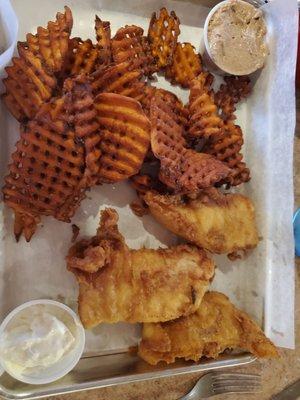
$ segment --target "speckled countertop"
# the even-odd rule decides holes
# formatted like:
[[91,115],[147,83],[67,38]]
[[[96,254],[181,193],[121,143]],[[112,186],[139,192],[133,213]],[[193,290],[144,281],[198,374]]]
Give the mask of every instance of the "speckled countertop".
[[[258,361],[242,368],[234,368],[235,371],[244,372],[261,373],[263,378],[263,390],[260,394],[244,395],[222,395],[214,397],[215,399],[246,400],[269,400],[273,394],[275,394],[288,385],[300,378],[300,257],[296,261],[296,295],[295,308],[296,330],[296,351],[280,350],[280,360],[268,360]],[[51,400],[161,400],[174,400],[187,393],[201,375],[197,373],[180,376],[136,383],[114,387],[82,392],[60,396],[52,397]],[[300,91],[297,97],[297,126],[295,139],[294,156],[294,177],[295,199],[295,207],[300,205]]]

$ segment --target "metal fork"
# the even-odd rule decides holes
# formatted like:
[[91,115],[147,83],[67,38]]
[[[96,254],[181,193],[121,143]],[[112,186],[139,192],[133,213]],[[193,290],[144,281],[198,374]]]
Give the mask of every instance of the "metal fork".
[[259,392],[261,389],[261,376],[254,374],[230,373],[208,373],[200,378],[196,384],[190,392],[186,395],[180,398],[179,400],[198,400],[201,398],[205,398],[225,393],[248,393]]

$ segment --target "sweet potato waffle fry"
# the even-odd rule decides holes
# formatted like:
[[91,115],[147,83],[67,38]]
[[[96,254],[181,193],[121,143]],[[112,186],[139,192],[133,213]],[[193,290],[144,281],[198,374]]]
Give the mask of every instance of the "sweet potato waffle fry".
[[184,127],[180,125],[176,122],[176,116],[169,103],[157,92],[153,98],[151,104],[150,114],[151,126],[151,147],[154,154],[161,162],[159,179],[169,187],[173,189],[177,192],[186,193],[198,191],[200,189],[208,187],[227,177],[230,173],[230,169],[226,165],[210,155],[196,152],[185,147],[186,143],[184,137]]
[[57,13],[56,20],[55,22],[49,21],[46,29],[42,27],[38,27],[35,35],[28,33],[26,37],[27,45],[30,51],[36,56],[40,57],[42,61],[46,66],[50,72],[56,73],[61,71],[68,51],[68,47],[69,39],[73,24],[72,12],[69,7],[65,6],[65,13]]
[[97,43],[97,45],[100,51],[100,64],[103,65],[108,65],[110,64],[112,59],[111,50],[111,33],[110,22],[108,21],[103,21],[97,16],[96,15],[95,22],[95,28]]
[[229,175],[224,181],[228,186],[236,186],[242,183],[246,182],[250,180],[250,172],[246,165],[242,160],[243,156],[240,152],[243,144],[243,136],[241,128],[237,125],[236,125],[231,121],[227,121],[224,126],[224,134],[222,138],[218,141],[214,143],[209,143],[205,146],[203,150],[207,153],[215,156],[218,160],[222,161],[228,165],[231,169],[231,173]]
[[118,30],[115,35],[111,42],[112,54],[114,62],[119,63],[127,61],[135,60],[135,65],[142,70],[145,75],[150,75],[156,70],[156,66],[154,62],[154,59],[151,53],[149,43],[147,38],[143,36],[144,30],[138,26],[132,25],[127,25]]
[[140,169],[150,144],[150,123],[148,119],[145,115],[140,104],[135,100],[121,95],[110,93],[98,94],[94,101],[95,107],[98,113],[98,121],[100,126],[101,136],[100,149],[101,153],[99,173],[99,181],[110,183],[126,179],[133,175],[137,174]]
[[67,106],[68,104],[68,123],[74,127],[75,135],[75,140],[83,145],[85,150],[85,165],[84,178],[87,186],[92,186],[97,184],[100,165],[99,164],[101,153],[100,147],[101,135],[99,128],[98,113],[94,105],[94,98],[92,93],[92,89],[84,75],[80,75],[74,79],[69,79],[65,81],[64,88],[68,97]]
[[203,139],[207,141],[217,141],[223,134],[223,122],[218,113],[217,105],[214,102],[210,87],[211,76],[206,72],[201,72],[198,77],[191,82],[189,105],[188,105],[190,116],[189,123],[190,125],[188,134],[191,139]]
[[145,94],[144,91],[145,84],[139,80],[142,78],[142,71],[139,69],[135,69],[135,64],[131,62],[124,62],[119,64],[112,64],[104,68],[100,68],[91,75],[92,85],[93,90],[95,94],[103,92],[107,92],[119,94],[126,96],[131,97],[139,101],[139,100],[143,98]]
[[172,63],[166,67],[165,72],[166,78],[170,80],[172,84],[179,84],[184,88],[188,88],[191,81],[199,75],[202,70],[202,64],[201,59],[199,54],[196,54],[194,47],[189,43],[177,43],[176,48],[174,52]]
[[178,36],[181,33],[179,28],[180,22],[174,11],[169,14],[166,8],[162,8],[157,19],[156,11],[153,13],[150,22],[148,33],[148,37],[152,54],[155,59],[158,69],[163,68],[172,63],[173,54],[175,50],[176,45]]
[[98,172],[99,149],[97,147],[99,140],[99,125],[96,119],[97,112],[92,108],[93,100],[91,89],[83,78],[79,77],[75,80],[69,80],[65,82],[63,96],[45,104],[33,120],[21,126],[21,137],[16,146],[16,150],[12,157],[13,162],[9,167],[9,174],[5,180],[5,185],[3,190],[5,203],[16,213],[15,234],[18,240],[23,231],[27,242],[31,238],[42,215],[51,216],[68,223],[85,195],[85,190],[91,182],[91,178]]
[[16,213],[15,233],[17,240],[23,232],[28,242],[35,231],[41,215],[50,215],[62,221],[69,222],[84,195],[84,187],[82,183],[84,168],[84,148],[75,142],[75,133],[67,127],[61,115],[65,103],[60,99],[52,104],[48,103],[42,109],[40,114],[26,125],[21,127],[21,137],[16,146],[16,150],[12,157],[12,163],[9,167],[9,174],[6,178],[3,190],[5,203]]
[[[250,86],[248,77],[225,77],[225,82],[215,96],[211,88],[213,77],[209,72],[203,72],[201,60],[190,43],[177,43],[180,22],[175,13],[162,8],[158,15],[153,13],[146,38],[142,28],[131,24],[120,28],[111,39],[110,21],[102,21],[97,15],[95,20],[96,44],[89,39],[70,38],[73,23],[71,10],[66,6],[64,14],[58,13],[54,22],[49,22],[46,28],[39,27],[36,34],[28,34],[25,42],[18,44],[19,55],[7,69],[7,77],[4,81],[6,89],[4,100],[12,114],[23,123],[20,137],[4,190],[6,203],[15,211],[15,231],[17,238],[23,233],[28,241],[32,235],[42,215],[49,215],[68,222],[83,197],[86,189],[105,182],[114,183],[131,177],[141,203],[136,205],[136,212],[142,213],[146,206],[142,198],[148,189],[162,194],[171,193],[194,195],[204,188],[216,185],[235,186],[250,179],[250,173],[242,159],[241,149],[243,142],[242,134],[238,127],[230,122],[234,117],[235,103],[249,94]],[[144,78],[162,69],[167,78],[183,87],[190,87],[189,103],[186,107],[174,93],[151,85],[151,81]],[[18,165],[26,165],[24,171]]]
[[97,65],[99,65],[100,57],[100,51],[97,46],[93,45],[92,40],[88,39],[84,41],[79,38],[72,38],[69,42],[69,51],[64,70],[64,76],[66,77],[75,76],[79,74],[89,74],[95,71]]
[[44,66],[40,58],[34,55],[28,48],[21,44],[18,45],[19,57],[12,58],[12,65],[6,68],[7,76],[3,81],[7,92],[3,95],[4,101],[9,110],[18,121],[24,121],[33,118],[42,105],[51,98],[57,85],[57,81],[53,74],[48,72]]
[[215,101],[216,105],[220,108],[221,112],[221,116],[225,121],[230,120],[236,119],[234,113],[236,109],[235,105],[242,99],[247,97],[251,92],[251,84],[249,76],[227,76],[223,79],[225,80],[225,84],[221,84],[219,91],[215,95]]

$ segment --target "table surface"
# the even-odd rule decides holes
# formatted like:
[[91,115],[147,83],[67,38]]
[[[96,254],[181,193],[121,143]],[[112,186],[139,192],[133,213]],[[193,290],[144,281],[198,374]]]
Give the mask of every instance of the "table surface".
[[[240,368],[235,368],[234,372],[241,372],[258,373],[262,374],[263,386],[263,391],[256,395],[221,395],[213,398],[224,400],[226,399],[235,400],[269,400],[273,394],[277,393],[285,387],[300,378],[300,258],[296,259],[296,290],[295,309],[296,331],[296,350],[280,350],[280,360],[260,360],[247,366]],[[187,375],[160,379],[102,389],[87,391],[60,396],[51,397],[52,400],[153,400],[174,400],[179,398],[190,390],[201,375],[197,373]],[[294,151],[294,179],[295,207],[300,206],[300,91],[297,96],[297,122]]]

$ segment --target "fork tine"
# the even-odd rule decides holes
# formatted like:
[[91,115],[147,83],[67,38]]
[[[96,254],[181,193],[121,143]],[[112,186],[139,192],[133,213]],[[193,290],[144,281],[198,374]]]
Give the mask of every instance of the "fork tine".
[[250,393],[254,392],[256,393],[261,391],[261,386],[246,386],[242,385],[244,386],[229,386],[221,388],[213,388],[213,392],[214,394],[231,393]]
[[212,379],[220,379],[229,378],[233,379],[248,378],[260,378],[262,377],[258,374],[234,373],[212,373]]
[[211,382],[212,390],[215,394],[228,393],[235,393],[258,392],[261,390],[261,376],[256,374],[247,374],[223,373],[219,374],[217,373],[213,373],[211,378],[212,378]]
[[259,382],[244,382],[242,383],[231,381],[228,382],[219,384],[212,384],[212,387],[218,389],[220,389],[230,387],[261,387],[261,383]]
[[261,384],[261,379],[257,378],[238,379],[231,379],[227,378],[229,379],[216,380],[212,380],[212,384],[215,385],[230,385],[231,383],[240,385],[247,384]]

